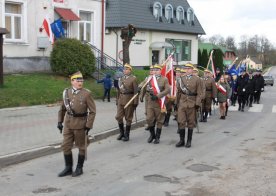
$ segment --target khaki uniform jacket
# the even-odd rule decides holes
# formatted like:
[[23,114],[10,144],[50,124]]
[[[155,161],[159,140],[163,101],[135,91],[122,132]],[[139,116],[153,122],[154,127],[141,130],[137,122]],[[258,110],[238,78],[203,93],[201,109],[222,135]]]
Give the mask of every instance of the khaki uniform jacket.
[[[159,99],[165,96],[170,93],[170,86],[166,77],[161,76],[157,79],[157,83],[160,90],[160,93],[156,95]],[[153,95],[153,89],[152,91],[151,86],[149,82],[144,90],[145,91],[141,94],[146,93],[146,96],[145,96],[147,103],[147,107],[150,108],[160,108],[160,106],[158,100],[153,101],[151,98],[151,92]]]
[[215,80],[213,78],[209,77],[204,77],[203,80],[205,84],[206,90],[206,92],[205,97],[208,98],[216,98],[217,96],[217,86],[216,88]]
[[[129,101],[138,91],[138,85],[136,77],[132,75],[127,76],[125,75],[119,79],[119,83],[118,100],[118,105],[126,105]],[[137,95],[136,97],[133,101],[132,104],[138,105],[138,101],[139,97]]]
[[68,93],[68,95],[71,108],[76,114],[82,114],[87,113],[87,116],[81,117],[74,117],[66,112],[66,108],[64,102],[65,101],[63,101],[58,113],[58,122],[63,122],[64,120],[65,126],[69,129],[84,129],[85,127],[92,128],[93,128],[93,125],[96,113],[96,107],[90,91],[86,89],[81,89],[77,94],[73,94],[73,92],[72,88],[67,88],[69,89],[65,89],[63,93],[69,92]]
[[[177,81],[177,94],[176,103],[180,108],[180,106],[186,108],[192,108],[196,106],[196,105],[199,106],[201,105],[201,95],[202,91],[201,82],[200,78],[196,76],[190,76],[190,79],[188,79],[188,76],[181,76]],[[183,90],[181,89],[181,85],[183,89],[184,85],[190,92],[188,93],[183,92]],[[189,95],[191,93],[194,95]]]
[[200,82],[200,84],[202,91],[200,95],[201,96],[201,100],[205,99],[206,93],[206,88],[205,83],[199,76]]

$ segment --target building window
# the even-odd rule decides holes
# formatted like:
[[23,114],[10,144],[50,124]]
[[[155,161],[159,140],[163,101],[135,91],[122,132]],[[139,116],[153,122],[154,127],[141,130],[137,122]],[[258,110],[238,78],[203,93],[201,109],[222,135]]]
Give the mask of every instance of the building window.
[[10,3],[5,3],[5,26],[10,33],[5,36],[6,39],[10,41],[22,41],[23,37],[23,30],[22,26],[23,22],[23,4],[8,2]]
[[194,23],[194,12],[192,8],[188,8],[187,13],[187,21],[190,22],[188,23],[193,25]]
[[[166,42],[172,43],[174,45],[175,49],[174,58],[176,62],[187,61],[191,61],[191,40],[180,40],[166,39]],[[172,49],[168,48],[166,48],[165,55],[167,59],[168,55],[172,52]]]
[[184,12],[185,14],[184,9],[182,6],[178,6],[176,10],[176,18],[177,20],[180,24],[184,24]]
[[153,6],[153,13],[154,17],[158,20],[156,21],[161,21],[162,13],[162,7],[161,3],[157,2],[155,2]]
[[79,21],[79,40],[82,41],[92,42],[92,14],[91,12],[81,11],[80,12],[79,16],[80,14],[81,21]]
[[172,21],[173,17],[173,9],[172,5],[168,4],[167,4],[165,8],[165,17],[169,23],[173,22],[173,19]]

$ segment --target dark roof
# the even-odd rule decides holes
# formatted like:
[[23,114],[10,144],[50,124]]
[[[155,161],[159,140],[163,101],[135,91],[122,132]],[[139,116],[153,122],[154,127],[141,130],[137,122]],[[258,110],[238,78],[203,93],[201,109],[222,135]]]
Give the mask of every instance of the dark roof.
[[[185,16],[184,24],[179,24],[175,17],[175,11],[178,6],[182,6],[186,12],[190,6],[186,0],[108,0],[106,7],[106,28],[118,28],[125,27],[129,24],[133,24],[137,29],[142,29],[162,31],[171,32],[176,32],[192,34],[206,34],[202,27],[197,18],[194,14],[194,25],[189,24]],[[163,13],[163,22],[158,22],[155,18],[153,14],[153,4],[156,2],[160,2],[163,7],[163,11],[167,4],[171,4],[174,10],[174,14],[173,23],[168,23],[165,18]]]

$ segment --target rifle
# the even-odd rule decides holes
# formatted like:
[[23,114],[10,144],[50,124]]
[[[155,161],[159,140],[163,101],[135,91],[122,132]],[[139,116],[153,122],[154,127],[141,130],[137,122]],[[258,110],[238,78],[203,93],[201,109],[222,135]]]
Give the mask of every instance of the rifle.
[[87,160],[87,145],[88,135],[85,130],[85,160]]

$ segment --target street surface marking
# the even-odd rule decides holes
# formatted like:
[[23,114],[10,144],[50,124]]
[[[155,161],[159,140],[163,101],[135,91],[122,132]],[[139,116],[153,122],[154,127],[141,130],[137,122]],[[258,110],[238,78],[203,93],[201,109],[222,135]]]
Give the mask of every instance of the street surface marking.
[[263,104],[253,104],[253,107],[250,107],[248,111],[251,112],[262,112],[263,106]]
[[272,113],[276,113],[276,105],[273,105],[272,112]]

